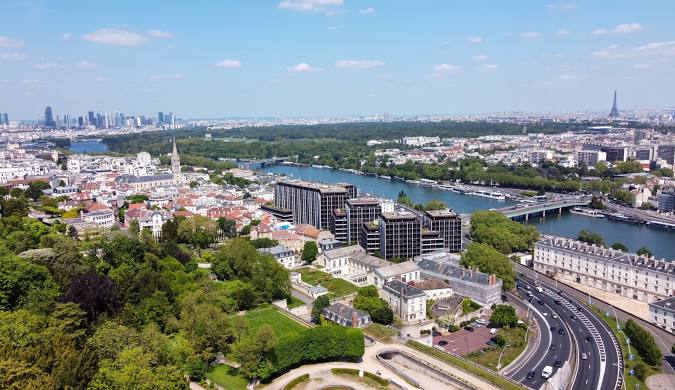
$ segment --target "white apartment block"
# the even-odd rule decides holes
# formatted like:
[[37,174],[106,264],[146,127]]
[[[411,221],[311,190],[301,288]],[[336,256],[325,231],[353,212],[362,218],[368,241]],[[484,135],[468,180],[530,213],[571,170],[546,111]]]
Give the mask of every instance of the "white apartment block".
[[675,289],[675,265],[663,259],[659,260],[611,249],[600,247],[564,237],[543,235],[535,245],[533,262],[535,270],[564,281],[569,281],[578,283],[601,290],[614,293],[643,302],[650,303],[672,296]]
[[405,322],[418,321],[426,319],[426,306],[427,296],[425,292],[413,286],[404,283],[398,280],[394,280],[385,284],[380,291],[381,298],[386,301],[396,316],[400,318]]

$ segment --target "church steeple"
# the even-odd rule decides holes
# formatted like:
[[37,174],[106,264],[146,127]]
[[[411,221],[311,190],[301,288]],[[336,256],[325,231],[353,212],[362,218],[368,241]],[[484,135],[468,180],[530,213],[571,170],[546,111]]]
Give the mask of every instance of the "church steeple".
[[171,158],[171,170],[174,176],[175,177],[179,177],[181,174],[180,160],[177,149],[175,137],[173,140],[173,148]]

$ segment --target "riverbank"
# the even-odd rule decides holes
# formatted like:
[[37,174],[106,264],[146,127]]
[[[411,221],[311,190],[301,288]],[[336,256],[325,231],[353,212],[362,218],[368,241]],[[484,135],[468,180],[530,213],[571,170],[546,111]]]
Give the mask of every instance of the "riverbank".
[[[397,199],[401,190],[416,203],[425,203],[431,200],[441,200],[456,212],[462,214],[469,214],[477,210],[497,209],[518,204],[509,198],[503,201],[466,195],[439,188],[429,187],[398,180],[384,179],[379,177],[328,168],[316,168],[309,166],[287,165],[276,165],[263,168],[259,171],[285,175],[292,178],[327,183],[347,182],[356,185],[360,191],[391,199]],[[576,238],[580,230],[585,229],[596,232],[602,236],[606,244],[610,245],[615,242],[620,242],[627,246],[632,252],[643,246],[648,247],[657,258],[671,258],[675,250],[675,236],[672,231],[653,229],[644,224],[639,225],[610,220],[606,218],[590,218],[585,216],[564,213],[540,217],[530,218],[527,223],[536,225],[542,233]]]

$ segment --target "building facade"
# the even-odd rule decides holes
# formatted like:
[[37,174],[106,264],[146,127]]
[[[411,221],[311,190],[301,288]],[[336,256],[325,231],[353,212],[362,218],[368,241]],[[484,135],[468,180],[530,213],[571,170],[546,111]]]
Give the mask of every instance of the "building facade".
[[439,233],[443,239],[443,247],[447,250],[453,252],[459,252],[462,248],[462,224],[461,217],[449,209],[441,210],[426,211],[423,216],[423,224],[428,229]]
[[310,224],[320,229],[325,230],[329,229],[331,214],[333,210],[343,208],[347,199],[351,196],[349,195],[356,192],[355,187],[351,186],[347,187],[339,185],[327,185],[297,180],[281,180],[276,183],[275,188],[275,194],[274,198],[276,207],[291,210],[294,223]]
[[675,296],[658,301],[649,304],[649,321],[658,326],[672,333],[675,333]]
[[380,241],[380,253],[385,259],[400,258],[407,259],[421,254],[421,222],[413,213],[383,213],[380,217],[379,223]]
[[323,309],[323,313],[325,318],[333,322],[346,327],[361,328],[365,328],[371,324],[371,319],[368,313],[353,308],[341,303],[336,303]]
[[405,322],[409,322],[419,320],[424,320],[426,317],[426,302],[427,298],[425,292],[415,287],[402,282],[398,280],[393,280],[386,283],[380,291],[381,298],[387,302],[393,313]]
[[670,262],[592,245],[579,241],[563,237],[543,235],[535,245],[533,262],[535,270],[559,279],[578,283],[604,291],[608,291],[622,296],[649,303],[672,296],[675,289],[675,266]]
[[364,222],[369,222],[378,219],[382,213],[382,211],[379,200],[374,198],[351,198],[346,201],[345,208],[347,227],[347,240],[346,244],[352,245],[358,243],[358,239],[361,226]]

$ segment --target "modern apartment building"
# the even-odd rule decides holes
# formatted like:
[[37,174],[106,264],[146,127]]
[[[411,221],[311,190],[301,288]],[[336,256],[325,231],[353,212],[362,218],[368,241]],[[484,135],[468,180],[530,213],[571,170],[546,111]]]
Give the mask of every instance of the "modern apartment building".
[[597,150],[582,150],[577,152],[576,160],[578,165],[584,163],[587,167],[592,167],[596,164],[601,161],[607,161],[607,155],[605,152]]
[[336,209],[332,210],[328,228],[335,238],[343,244],[347,244],[349,240],[348,237],[348,227],[347,212],[343,209]]
[[347,200],[345,206],[345,210],[347,222],[347,244],[350,245],[357,244],[360,230],[363,223],[378,219],[382,213],[382,209],[380,205],[380,200],[373,198],[352,198]]
[[383,213],[380,217],[379,223],[380,241],[380,253],[385,259],[400,258],[407,259],[421,254],[421,222],[413,213]]
[[672,296],[675,289],[675,265],[670,262],[588,244],[583,242],[563,237],[543,235],[535,245],[533,262],[535,270],[560,279],[578,283],[647,303],[651,303]]
[[379,252],[380,248],[380,235],[379,228],[378,224],[379,220],[368,222],[362,223],[361,228],[359,235],[359,245],[369,254],[373,255],[376,251]]
[[329,185],[298,180],[281,180],[276,183],[275,188],[275,206],[281,208],[291,210],[293,217],[293,222],[297,224],[309,224],[323,230],[329,229],[331,214],[333,210],[343,208],[347,199],[357,192],[356,187],[347,184],[343,185]]
[[449,251],[458,252],[462,250],[462,224],[461,217],[450,209],[446,209],[444,210],[440,210],[426,211],[423,217],[423,223],[426,228],[432,231],[439,232],[444,242],[443,247]]

